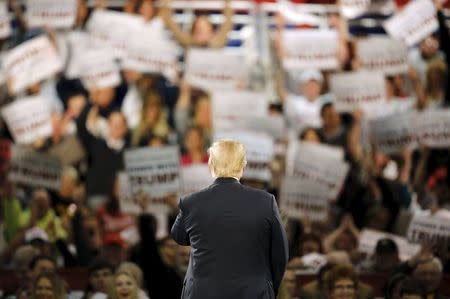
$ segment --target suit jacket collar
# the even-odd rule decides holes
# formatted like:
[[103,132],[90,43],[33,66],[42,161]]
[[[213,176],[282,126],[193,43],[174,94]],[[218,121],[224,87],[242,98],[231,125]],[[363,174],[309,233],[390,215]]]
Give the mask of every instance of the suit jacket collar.
[[219,177],[215,179],[214,184],[220,184],[233,183],[240,184],[240,182],[236,179],[233,177]]

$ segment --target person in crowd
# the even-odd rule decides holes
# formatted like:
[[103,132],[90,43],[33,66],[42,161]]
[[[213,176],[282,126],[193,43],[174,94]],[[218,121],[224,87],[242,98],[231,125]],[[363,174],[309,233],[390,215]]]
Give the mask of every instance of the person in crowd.
[[133,275],[127,271],[117,271],[114,275],[113,279],[110,285],[108,292],[108,299],[139,299],[139,288],[138,283]]
[[82,299],[88,299],[95,298],[99,294],[107,294],[110,281],[113,277],[114,271],[113,265],[109,262],[103,259],[94,260],[88,269],[88,282]]
[[389,278],[384,287],[384,291],[385,297],[387,299],[400,299],[400,290],[402,286],[403,281],[404,281],[409,277],[406,275],[401,273],[397,273]]
[[339,227],[327,236],[325,238],[323,241],[323,247],[325,253],[331,252],[335,250],[341,250],[346,251],[354,260],[357,251],[358,241],[360,237],[360,231],[355,225],[351,216],[352,215],[345,215],[342,219]]
[[143,285],[143,273],[139,266],[134,263],[130,262],[122,262],[117,269],[117,273],[123,272],[127,272],[133,276],[139,288],[138,297],[140,299],[148,299],[148,297],[144,290],[142,289]]
[[308,128],[303,129],[299,137],[300,140],[318,144],[322,142],[321,141],[316,129],[315,129],[311,127],[306,127]]
[[385,274],[393,273],[400,264],[399,252],[397,244],[391,239],[387,238],[383,238],[378,240],[375,247],[375,251],[371,259],[369,264],[362,270],[364,271],[376,273],[387,273]]
[[349,266],[342,265],[338,265],[331,269],[327,274],[326,278],[326,282],[328,293],[328,298],[333,299],[356,299],[359,280],[357,275],[353,267]]
[[181,165],[184,166],[189,165],[195,163],[207,163],[208,159],[208,155],[205,149],[204,139],[202,130],[200,127],[192,126],[186,132],[184,141],[185,149],[185,153],[181,157]]
[[67,297],[66,285],[64,281],[54,272],[43,272],[37,276],[33,283],[32,289],[31,290],[30,299],[63,299]]
[[198,15],[192,24],[192,28],[190,33],[184,32],[175,21],[172,16],[170,7],[171,2],[170,0],[166,0],[162,9],[162,16],[166,26],[172,33],[180,45],[185,48],[196,47],[223,48],[226,44],[228,40],[228,32],[232,29],[233,25],[232,19],[233,13],[231,6],[231,0],[224,0],[225,4],[224,13],[225,19],[220,28],[216,31],[214,31],[214,27],[207,15]]
[[434,257],[426,262],[420,263],[415,267],[412,273],[412,277],[422,284],[424,288],[426,294],[426,298],[438,299],[443,297],[439,290],[443,272],[443,266],[441,261],[438,258]]

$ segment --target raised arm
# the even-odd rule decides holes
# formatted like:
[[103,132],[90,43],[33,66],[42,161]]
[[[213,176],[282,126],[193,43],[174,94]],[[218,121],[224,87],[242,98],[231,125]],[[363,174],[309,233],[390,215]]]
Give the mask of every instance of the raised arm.
[[[437,0],[435,1],[437,12],[437,16],[439,24],[439,35],[440,49],[444,52],[447,66],[448,68],[450,65],[450,37],[449,30],[447,27],[445,17],[442,11],[442,5],[441,1]],[[445,92],[444,105],[449,107],[450,103],[450,89],[449,85],[450,83],[450,79],[447,75],[447,81],[445,85]]]
[[166,26],[172,33],[179,44],[185,48],[191,45],[192,45],[192,39],[190,35],[182,30],[180,26],[174,21],[172,14],[172,10],[170,7],[170,0],[165,0],[162,7],[161,11],[161,15],[164,22]]
[[228,40],[228,33],[232,30],[233,26],[233,11],[231,5],[231,0],[225,0],[225,5],[224,12],[225,20],[224,22],[218,30],[213,38],[210,43],[210,47],[213,48],[223,48],[226,44]]

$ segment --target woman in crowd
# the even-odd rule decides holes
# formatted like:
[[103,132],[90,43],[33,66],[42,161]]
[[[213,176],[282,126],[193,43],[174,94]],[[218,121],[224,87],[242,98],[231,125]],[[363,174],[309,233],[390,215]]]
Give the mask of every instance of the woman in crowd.
[[67,294],[65,284],[57,275],[56,273],[52,272],[43,272],[35,279],[31,290],[31,294],[30,299],[64,299]]
[[185,153],[181,157],[181,165],[186,166],[184,165],[189,165],[195,163],[208,163],[208,155],[206,151],[205,152],[205,147],[203,133],[201,128],[197,126],[191,126],[186,132],[184,142],[185,149]]
[[138,283],[135,278],[130,272],[126,271],[118,271],[114,276],[110,287],[108,293],[108,299],[138,299],[139,289]]
[[328,299],[357,299],[357,292],[358,284],[359,280],[355,271],[352,266],[342,265],[338,265],[329,271],[326,276],[326,283],[328,290]]

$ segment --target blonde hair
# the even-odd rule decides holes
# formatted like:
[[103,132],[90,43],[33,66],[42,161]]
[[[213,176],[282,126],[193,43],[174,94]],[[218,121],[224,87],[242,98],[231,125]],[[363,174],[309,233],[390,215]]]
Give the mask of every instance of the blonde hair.
[[246,158],[246,153],[243,144],[237,141],[225,139],[213,143],[213,144],[208,150],[209,155],[209,159],[208,163],[213,177],[235,177],[239,178],[242,177],[243,171],[247,163]]
[[116,291],[116,281],[119,276],[126,276],[131,280],[132,280],[134,284],[134,288],[132,296],[132,299],[138,299],[139,287],[138,283],[135,278],[130,272],[121,270],[122,271],[117,271],[114,275],[113,279],[109,281],[108,292],[108,299],[119,299],[119,297]]

